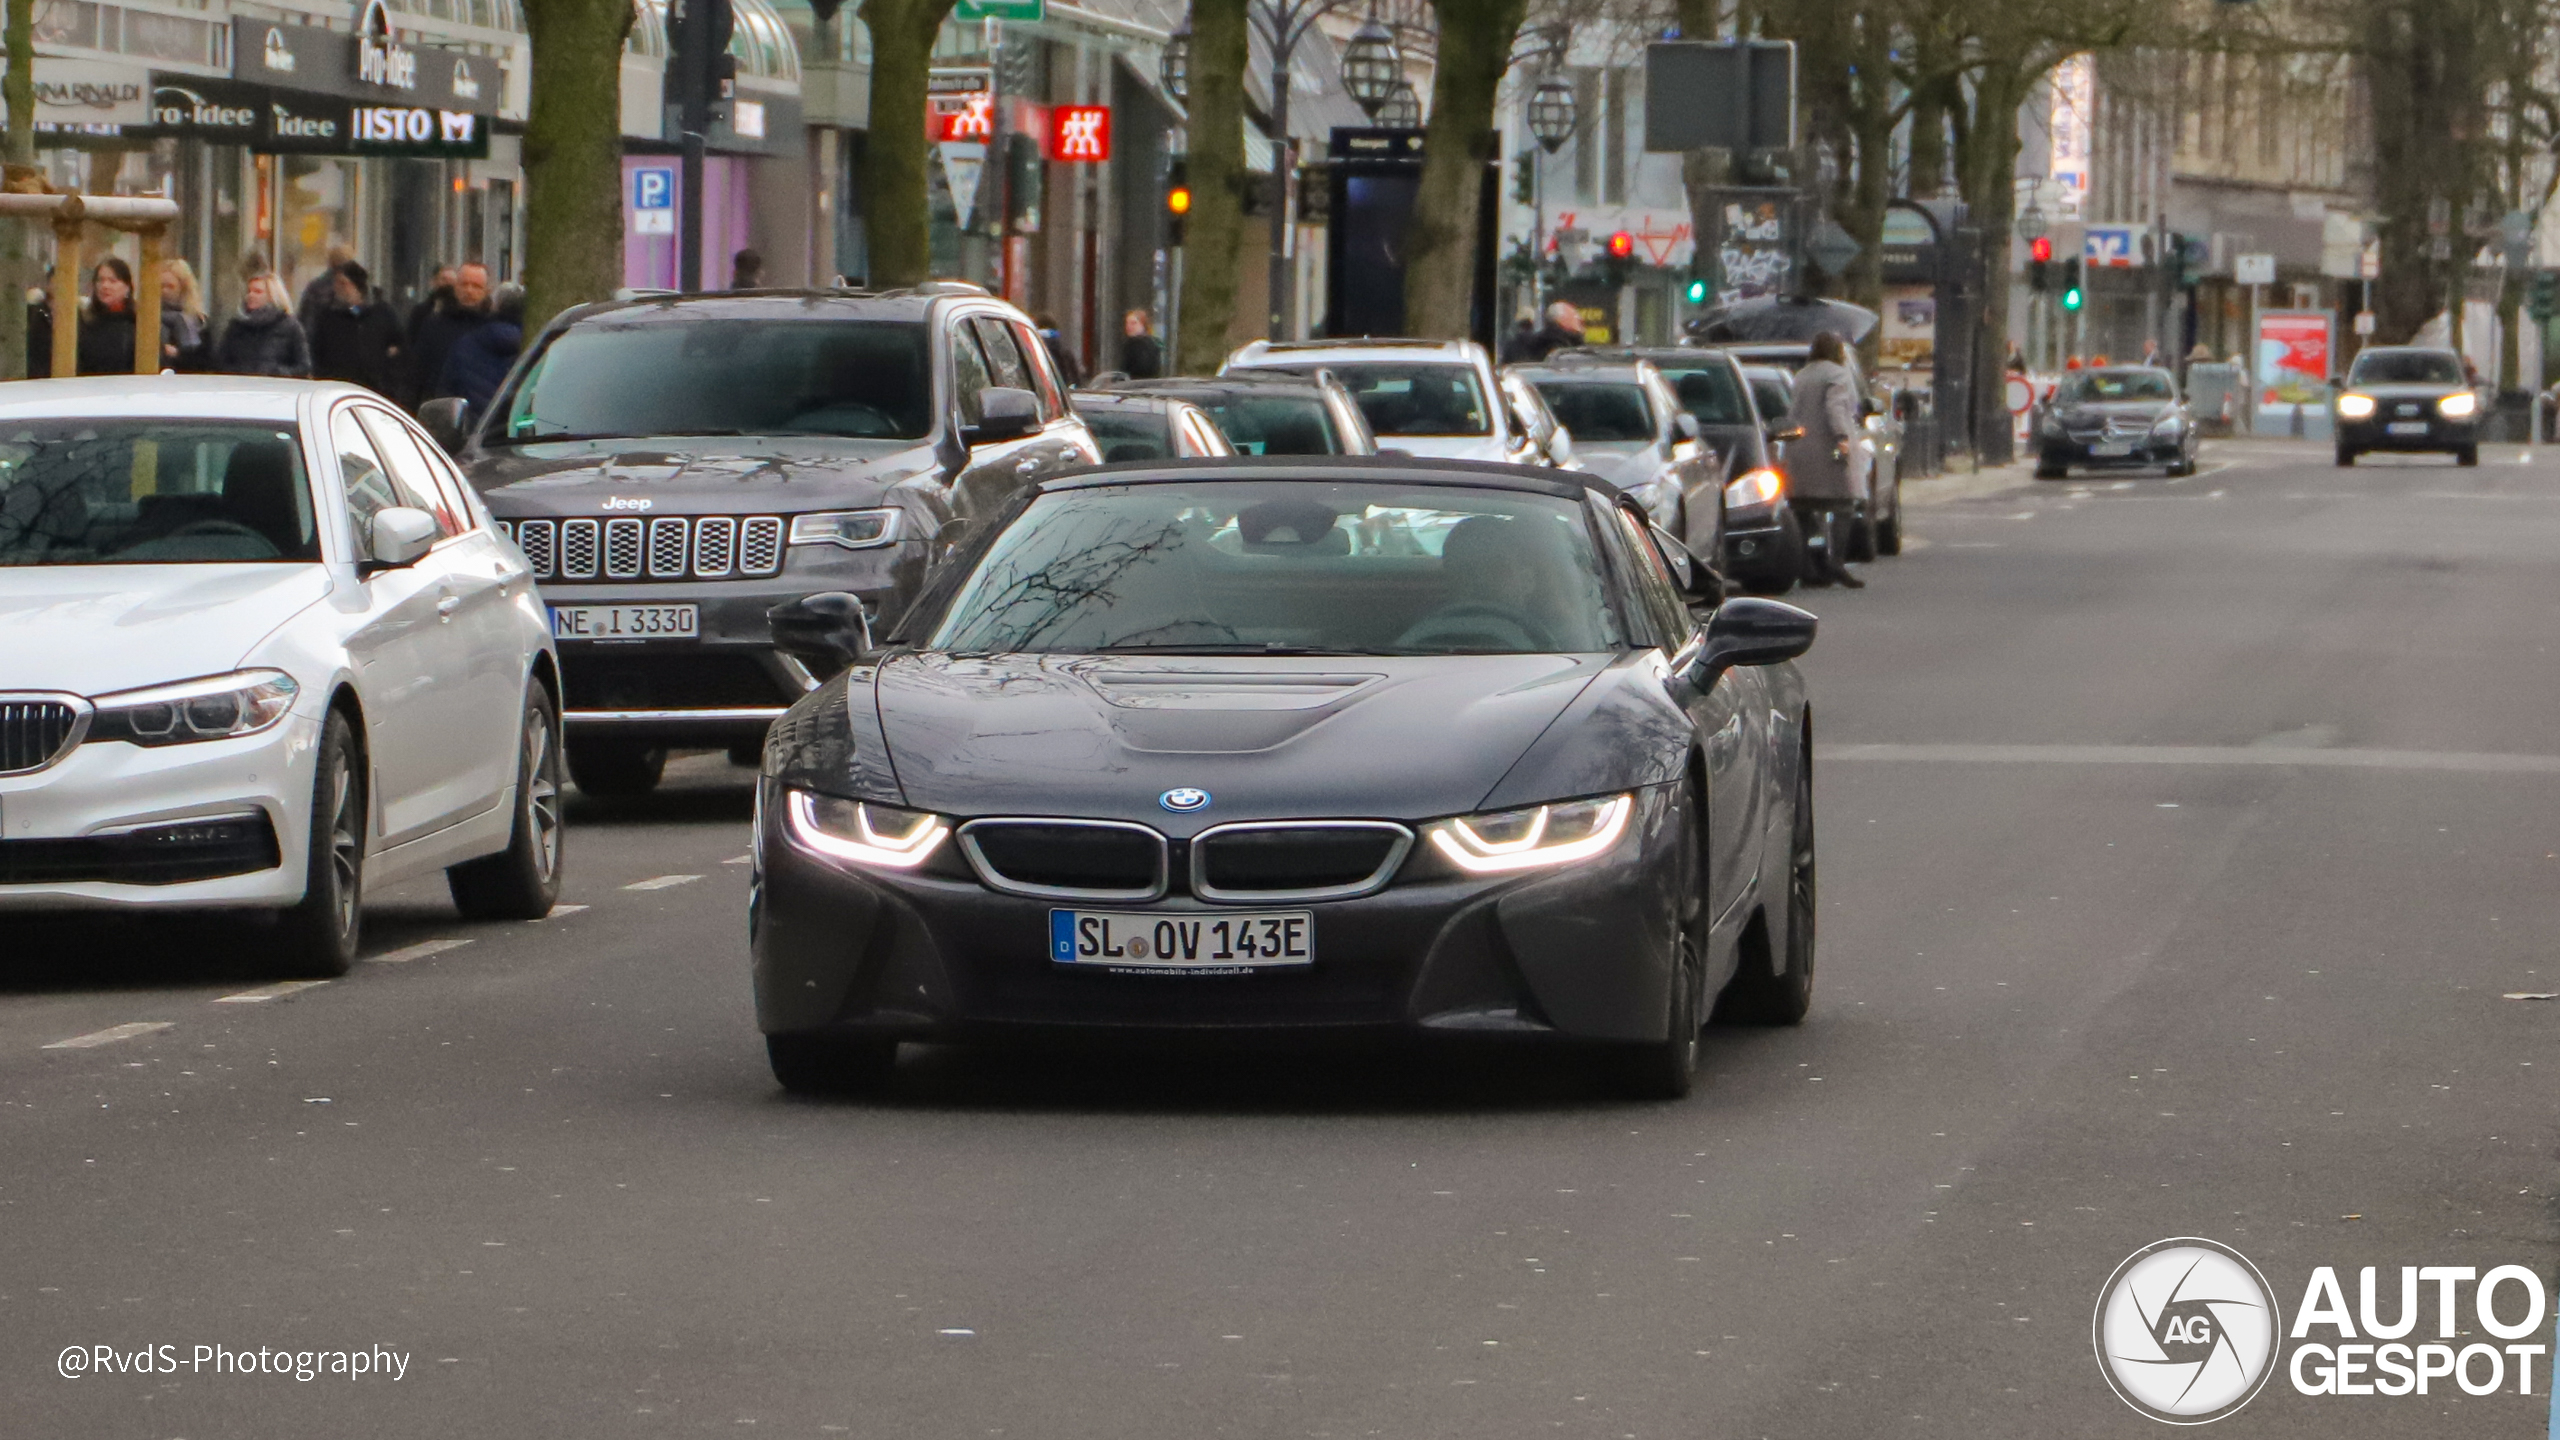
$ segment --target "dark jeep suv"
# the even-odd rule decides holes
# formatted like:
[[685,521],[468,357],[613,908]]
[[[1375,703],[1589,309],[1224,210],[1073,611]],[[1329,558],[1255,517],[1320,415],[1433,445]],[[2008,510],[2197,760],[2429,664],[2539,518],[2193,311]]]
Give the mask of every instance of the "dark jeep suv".
[[772,291],[640,298],[565,311],[535,339],[484,415],[457,415],[454,402],[437,402],[426,414],[532,565],[560,645],[570,774],[592,794],[638,794],[656,784],[669,746],[725,747],[741,761],[758,751],[770,721],[824,679],[773,646],[767,610],[813,592],[852,591],[877,620],[894,619],[952,535],[948,522],[988,515],[1024,486],[1101,457],[1025,316],[973,286],[943,282],[900,291]]

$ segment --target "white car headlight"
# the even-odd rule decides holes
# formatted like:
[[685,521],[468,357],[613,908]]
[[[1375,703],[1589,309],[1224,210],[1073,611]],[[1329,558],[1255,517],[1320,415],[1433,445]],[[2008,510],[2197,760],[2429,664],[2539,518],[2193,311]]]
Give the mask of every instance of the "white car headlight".
[[1559,866],[1602,854],[1615,845],[1624,832],[1632,812],[1634,796],[1624,795],[1556,803],[1450,819],[1431,824],[1426,831],[1436,849],[1460,868],[1474,874],[1493,874]]
[[148,747],[224,739],[270,729],[286,715],[299,687],[286,673],[271,669],[253,669],[96,697],[88,741],[122,741]]
[[888,544],[899,538],[901,512],[893,508],[855,511],[808,513],[792,517],[788,542],[793,545],[830,544],[847,549],[866,549]]
[[2439,402],[2438,409],[2443,416],[2450,418],[2462,418],[2472,416],[2478,408],[2477,396],[2473,392],[2465,391],[2449,395]]
[[2361,419],[2369,417],[2374,412],[2375,402],[2372,397],[2352,392],[2340,394],[2336,402],[2338,414],[2346,419]]
[[786,818],[794,842],[817,853],[864,865],[903,870],[921,865],[950,833],[950,826],[938,815],[794,790],[787,795]]
[[1784,478],[1774,469],[1764,467],[1751,470],[1738,476],[1724,488],[1722,504],[1729,509],[1739,509],[1772,502],[1784,494]]
[[2154,425],[2153,430],[2161,433],[2176,434],[2183,427],[2183,420],[2173,412],[2164,415]]

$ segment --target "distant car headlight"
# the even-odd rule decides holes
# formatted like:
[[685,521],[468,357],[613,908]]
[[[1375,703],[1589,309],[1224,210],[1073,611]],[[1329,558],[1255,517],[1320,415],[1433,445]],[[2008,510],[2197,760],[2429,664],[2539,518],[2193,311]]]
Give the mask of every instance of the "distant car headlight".
[[793,545],[830,544],[847,549],[875,548],[899,539],[901,512],[893,508],[841,512],[822,512],[797,515],[792,518],[788,542]]
[[88,741],[120,741],[150,747],[230,738],[266,730],[285,718],[299,687],[286,673],[271,669],[253,669],[96,697]]
[[793,841],[817,853],[863,865],[903,870],[921,865],[950,833],[950,826],[938,815],[794,790],[788,794],[785,815]]
[[1763,467],[1744,472],[1724,487],[1722,504],[1728,509],[1740,509],[1773,502],[1784,494],[1784,478],[1776,470]]
[[2449,395],[2438,403],[2439,413],[2448,418],[2465,418],[2474,414],[2478,407],[2477,397],[2473,392],[2465,391]]
[[2153,426],[2154,432],[2173,435],[2177,434],[2183,427],[2183,420],[2173,412],[2163,415]]
[[1437,850],[1462,869],[1475,874],[1494,874],[1560,866],[1602,854],[1615,845],[1626,829],[1634,805],[1632,794],[1556,803],[1436,821],[1425,830]]
[[2340,395],[2336,401],[2338,414],[2345,419],[2362,419],[2371,416],[2375,409],[2375,400],[2370,396],[2349,392]]

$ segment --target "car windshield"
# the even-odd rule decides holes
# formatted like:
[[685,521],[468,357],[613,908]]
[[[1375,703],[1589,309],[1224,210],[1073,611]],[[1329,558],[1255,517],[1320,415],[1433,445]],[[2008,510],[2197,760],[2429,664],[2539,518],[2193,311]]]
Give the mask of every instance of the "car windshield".
[[535,443],[547,437],[616,437],[673,435],[817,435],[887,439],[919,439],[932,429],[932,388],[926,328],[917,322],[707,318],[577,326],[553,340],[505,402],[502,443]]
[[2369,350],[2357,357],[2350,376],[2350,384],[2403,383],[2461,385],[2464,381],[2461,364],[2455,356],[2444,352]]
[[1257,455],[1317,455],[1347,453],[1350,448],[1337,432],[1324,402],[1316,395],[1204,394],[1190,398],[1209,414],[1239,453]]
[[1090,410],[1079,408],[1078,413],[1100,449],[1105,462],[1140,461],[1167,458],[1174,452],[1165,414],[1140,408],[1096,407]]
[[1326,366],[1350,391],[1376,436],[1486,435],[1492,432],[1489,414],[1475,368],[1462,364],[1339,363]]
[[1577,443],[1650,443],[1659,437],[1643,387],[1630,382],[1609,382],[1538,380],[1532,384]]
[[77,419],[0,423],[0,566],[318,561],[320,557],[314,511],[295,430],[291,425],[144,419]]
[[1732,370],[1721,364],[1694,369],[1679,369],[1663,366],[1664,374],[1674,387],[1683,408],[1703,425],[1744,426],[1756,423]]
[[2082,372],[2065,379],[2059,397],[2064,403],[2093,403],[2167,401],[2174,399],[2174,391],[2169,376],[2163,372],[2148,370],[2098,370]]
[[1572,499],[1515,492],[1381,484],[1235,480],[1070,489],[1039,496],[989,545],[940,619],[928,648],[961,653],[1589,653],[1617,648],[1620,631],[1605,602],[1594,546],[1581,506]]

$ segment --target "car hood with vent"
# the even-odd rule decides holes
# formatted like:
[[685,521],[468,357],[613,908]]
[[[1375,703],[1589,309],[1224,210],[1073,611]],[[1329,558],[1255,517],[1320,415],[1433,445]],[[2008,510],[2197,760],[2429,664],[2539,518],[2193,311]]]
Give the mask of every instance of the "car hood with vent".
[[[1482,655],[1403,657],[1214,657],[1015,655],[974,658],[913,652],[890,656],[870,673],[878,730],[855,718],[853,749],[882,742],[906,804],[955,816],[1057,815],[1137,820],[1178,836],[1229,821],[1294,817],[1425,819],[1475,810],[1614,659],[1613,655]],[[1210,804],[1186,815],[1169,813],[1158,798],[1177,787],[1208,791]]]
[[872,441],[803,437],[669,437],[530,444],[467,452],[465,470],[499,519],[624,513],[657,515],[726,514],[752,508],[788,512],[880,505],[891,487],[940,474],[940,460],[932,446],[906,441]]

